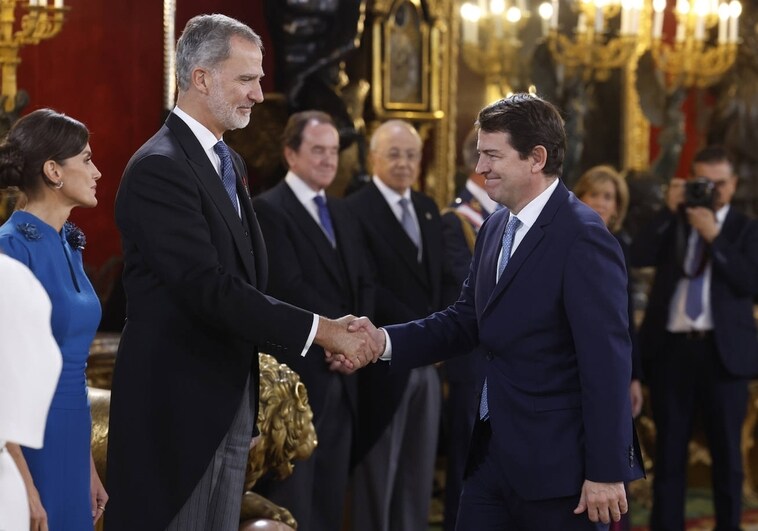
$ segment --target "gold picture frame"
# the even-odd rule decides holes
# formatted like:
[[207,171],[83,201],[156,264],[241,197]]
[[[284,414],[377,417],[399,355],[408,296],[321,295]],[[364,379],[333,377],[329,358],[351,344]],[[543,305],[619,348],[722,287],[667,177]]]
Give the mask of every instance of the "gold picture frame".
[[439,104],[439,65],[435,64],[439,55],[439,29],[430,18],[421,0],[394,0],[384,3],[386,10],[373,20],[373,79],[381,81],[372,86],[374,112],[382,119],[391,117],[426,120],[439,119],[442,115]]

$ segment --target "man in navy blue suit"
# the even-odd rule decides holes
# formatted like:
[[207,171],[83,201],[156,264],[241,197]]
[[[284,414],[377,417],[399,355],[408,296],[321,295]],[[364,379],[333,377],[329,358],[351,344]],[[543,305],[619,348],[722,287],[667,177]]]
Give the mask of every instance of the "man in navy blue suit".
[[[631,347],[627,319],[626,271],[620,248],[599,217],[570,193],[559,179],[565,148],[565,133],[560,115],[553,105],[530,94],[516,94],[486,106],[478,115],[478,172],[485,176],[488,196],[507,207],[491,215],[480,229],[469,273],[458,301],[446,310],[417,321],[376,330],[366,318],[351,323],[353,331],[364,327],[372,334],[383,359],[390,359],[393,371],[429,364],[480,347],[472,355],[481,356],[484,365],[478,418],[473,432],[457,523],[457,530],[605,529],[627,511],[624,483],[644,474],[634,434],[628,390],[631,373]],[[334,359],[349,368],[361,365],[339,356]]]
[[747,412],[748,379],[758,374],[758,342],[753,314],[753,299],[758,292],[758,223],[729,206],[738,184],[732,164],[723,148],[711,146],[698,152],[693,161],[692,175],[713,186],[713,194],[693,194],[686,200],[683,179],[673,179],[667,192],[666,206],[636,238],[631,249],[632,264],[636,266],[656,266],[656,274],[640,335],[641,354],[650,368],[651,402],[657,431],[653,507],[650,524],[651,531],[683,530],[688,444],[696,411],[701,410],[712,459],[712,475],[717,531],[734,531],[740,528],[743,473],[740,443],[742,426]]
[[[469,438],[475,421],[478,405],[473,399],[481,390],[478,367],[473,361],[478,361],[479,356],[459,356],[445,362],[443,369],[448,391],[443,411],[446,422],[446,448],[447,462],[445,482],[444,515],[443,531],[454,531],[459,501],[467,458]],[[463,165],[468,174],[465,184],[449,207],[441,213],[445,264],[457,282],[457,289],[448,296],[444,303],[451,304],[455,301],[467,276],[474,249],[476,235],[484,221],[499,205],[487,195],[485,188],[485,177],[475,172],[479,157],[477,146],[478,135],[476,129],[472,129],[465,138],[461,151]]]

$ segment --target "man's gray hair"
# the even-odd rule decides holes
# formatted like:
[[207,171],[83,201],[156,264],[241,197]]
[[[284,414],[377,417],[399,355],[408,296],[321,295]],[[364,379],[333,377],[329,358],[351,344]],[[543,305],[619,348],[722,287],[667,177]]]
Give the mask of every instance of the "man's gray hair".
[[177,82],[180,91],[188,91],[192,69],[199,67],[211,70],[219,63],[229,57],[231,47],[230,42],[232,37],[237,36],[250,41],[263,51],[262,38],[249,27],[236,19],[220,14],[195,16],[188,21],[177,44],[176,59]]

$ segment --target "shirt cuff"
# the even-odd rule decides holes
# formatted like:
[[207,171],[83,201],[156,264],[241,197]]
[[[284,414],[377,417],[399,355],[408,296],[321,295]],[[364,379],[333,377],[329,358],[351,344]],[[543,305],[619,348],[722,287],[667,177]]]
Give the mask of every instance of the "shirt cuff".
[[383,361],[391,361],[392,357],[392,346],[390,337],[388,333],[383,327],[379,329],[384,333],[385,339],[385,348],[384,352],[379,359]]
[[305,357],[308,351],[312,345],[315,338],[318,327],[319,319],[319,315],[314,313],[313,316],[313,321],[311,329],[305,345],[303,350],[301,353],[301,357]]

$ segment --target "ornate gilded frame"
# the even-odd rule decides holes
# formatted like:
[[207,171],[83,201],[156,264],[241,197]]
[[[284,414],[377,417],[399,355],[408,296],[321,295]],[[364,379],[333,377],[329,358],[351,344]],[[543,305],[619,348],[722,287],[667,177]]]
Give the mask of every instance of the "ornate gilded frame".
[[[439,92],[441,71],[440,58],[440,28],[431,17],[426,16],[421,0],[386,0],[375,2],[373,8],[376,15],[373,22],[372,41],[372,76],[374,80],[372,88],[372,99],[374,110],[377,116],[383,119],[394,117],[415,120],[432,120],[442,118],[443,112],[440,108]],[[398,23],[402,13],[411,13],[417,24],[417,42],[412,41],[411,30]],[[404,89],[417,88],[419,97],[415,99],[393,99],[393,95]],[[416,83],[415,87],[403,87],[402,82]],[[414,82],[414,62],[418,79]],[[408,20],[406,26],[413,22]]]
[[176,15],[176,0],[164,0],[163,5],[164,52],[164,109],[168,111],[172,110],[174,106],[176,97],[176,59],[175,55],[176,37],[175,33]]
[[[454,175],[456,166],[455,127],[457,88],[452,81],[457,78],[459,16],[453,0],[376,0],[371,4],[372,22],[372,59],[371,104],[377,121],[398,118],[414,123],[425,142],[430,141],[432,145],[431,157],[426,163],[423,178],[425,192],[434,198],[439,206],[446,205],[454,195]],[[411,5],[419,18],[421,41],[416,49],[420,62],[422,76],[422,97],[414,101],[400,101],[391,98],[393,29],[399,7]],[[369,131],[378,124],[369,124]]]

